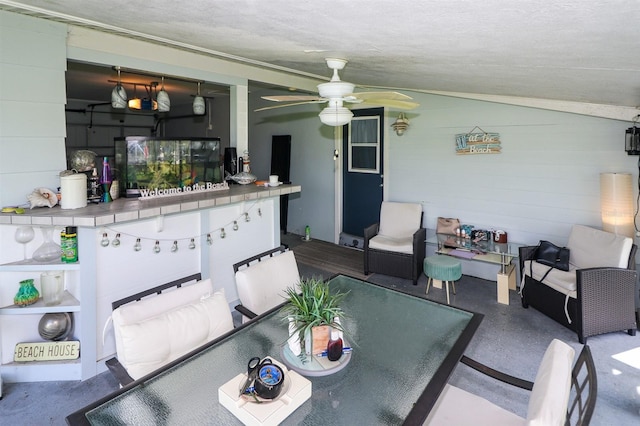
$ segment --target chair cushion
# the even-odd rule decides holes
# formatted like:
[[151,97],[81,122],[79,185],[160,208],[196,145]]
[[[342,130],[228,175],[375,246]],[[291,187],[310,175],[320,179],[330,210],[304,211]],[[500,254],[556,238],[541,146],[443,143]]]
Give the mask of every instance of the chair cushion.
[[402,240],[411,238],[416,231],[421,228],[422,210],[422,204],[391,202],[386,201],[381,204],[379,228],[378,234],[387,237]]
[[554,338],[546,350],[536,376],[530,398],[528,407],[527,420],[529,425],[549,426],[554,425],[563,426],[565,422],[570,392],[573,360],[575,355],[575,350],[564,342]]
[[627,237],[618,235],[582,225],[574,225],[570,233],[567,246],[570,250],[570,263],[574,265],[578,269],[597,267],[614,267],[627,268],[630,253],[632,248],[633,240]]
[[485,399],[456,387],[451,385],[447,384],[443,390],[424,424],[436,426],[494,426],[498,425],[503,426],[515,425],[522,426],[526,425],[526,420],[507,410],[492,403]]
[[395,238],[384,235],[378,234],[369,240],[369,248],[378,250],[389,251],[400,253],[411,254],[413,253],[413,238]]
[[564,271],[554,268],[550,270],[549,266],[541,264],[535,261],[530,261],[528,260],[523,263],[524,267],[524,274],[531,277],[539,282],[546,273],[544,284],[560,292],[573,298],[577,298],[576,266],[570,264],[570,268],[569,271]]
[[238,270],[235,275],[237,289],[240,301],[246,308],[259,315],[285,301],[285,289],[299,283],[300,276],[293,251],[287,251],[254,264],[245,269]]
[[213,292],[212,282],[208,279],[189,286],[186,286],[135,302],[118,307],[112,314],[118,359],[132,378],[137,379],[157,369],[225,333],[233,329],[233,321],[224,290]]

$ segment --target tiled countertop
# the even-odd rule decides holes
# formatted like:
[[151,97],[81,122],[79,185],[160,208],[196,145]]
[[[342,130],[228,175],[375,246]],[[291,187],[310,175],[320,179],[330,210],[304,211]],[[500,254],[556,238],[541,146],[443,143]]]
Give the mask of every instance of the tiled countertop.
[[170,214],[205,209],[228,204],[301,192],[301,186],[289,184],[276,187],[264,187],[251,184],[246,185],[231,185],[229,189],[225,190],[143,200],[135,198],[120,198],[109,203],[90,204],[83,208],[75,209],[61,209],[60,204],[50,208],[43,207],[25,210],[24,214],[8,213],[0,213],[0,224],[29,225],[44,225],[93,227],[154,217],[159,215]]

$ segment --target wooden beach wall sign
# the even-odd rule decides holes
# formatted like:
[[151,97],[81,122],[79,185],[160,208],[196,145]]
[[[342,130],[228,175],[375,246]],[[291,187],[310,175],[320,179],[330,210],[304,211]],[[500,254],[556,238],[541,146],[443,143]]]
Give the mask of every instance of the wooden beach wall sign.
[[[476,126],[471,132],[460,134],[456,134],[456,154],[460,155],[477,154],[497,154],[501,152],[501,145],[499,133],[488,133]],[[474,131],[479,130],[479,132]]]

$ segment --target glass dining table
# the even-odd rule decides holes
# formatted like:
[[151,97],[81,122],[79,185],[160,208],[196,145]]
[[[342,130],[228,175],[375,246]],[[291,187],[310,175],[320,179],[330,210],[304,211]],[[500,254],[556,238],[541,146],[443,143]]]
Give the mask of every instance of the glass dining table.
[[[352,348],[348,365],[333,374],[317,377],[306,377],[312,384],[311,397],[282,421],[283,425],[327,425],[360,424],[375,425],[422,424],[459,361],[482,320],[483,315],[439,303],[343,275],[338,275],[330,279],[331,291],[348,292],[342,303],[346,316],[342,321],[347,341]],[[71,425],[230,425],[243,424],[218,401],[218,389],[235,376],[246,371],[248,360],[252,357],[273,356],[277,361],[288,338],[287,322],[280,311],[281,305],[161,369],[132,383],[68,416],[66,421]]]

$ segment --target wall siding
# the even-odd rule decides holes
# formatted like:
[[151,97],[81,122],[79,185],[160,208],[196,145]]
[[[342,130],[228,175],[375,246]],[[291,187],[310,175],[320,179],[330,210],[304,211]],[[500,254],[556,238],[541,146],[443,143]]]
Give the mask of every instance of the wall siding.
[[66,25],[27,17],[5,12],[0,12],[0,94],[0,205],[20,205],[27,201],[26,197],[35,187],[45,186],[55,190],[59,185],[58,171],[66,169],[64,144],[65,132],[64,106],[66,102],[65,83],[64,77],[66,68]]

